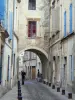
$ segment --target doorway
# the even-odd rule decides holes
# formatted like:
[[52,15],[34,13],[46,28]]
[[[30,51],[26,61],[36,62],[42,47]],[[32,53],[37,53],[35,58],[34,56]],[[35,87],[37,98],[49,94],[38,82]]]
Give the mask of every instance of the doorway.
[[32,79],[35,79],[36,75],[36,70],[35,66],[32,66]]
[[1,50],[0,61],[0,83],[1,85],[2,77],[2,65],[3,53],[3,46],[1,46]]

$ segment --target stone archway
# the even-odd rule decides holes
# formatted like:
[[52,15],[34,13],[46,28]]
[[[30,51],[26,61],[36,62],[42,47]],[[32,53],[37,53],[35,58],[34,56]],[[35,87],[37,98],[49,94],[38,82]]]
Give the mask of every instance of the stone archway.
[[45,50],[42,49],[35,46],[32,46],[28,47],[20,51],[19,54],[20,54],[25,51],[29,51],[33,52],[38,55],[41,61],[42,65],[42,72],[44,79],[47,79],[47,75],[48,77],[47,72],[48,60],[48,55]]

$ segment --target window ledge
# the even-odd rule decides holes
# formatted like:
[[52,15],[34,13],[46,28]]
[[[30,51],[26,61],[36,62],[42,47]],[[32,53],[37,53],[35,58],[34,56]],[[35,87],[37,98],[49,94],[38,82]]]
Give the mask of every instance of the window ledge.
[[38,39],[43,38],[39,36],[35,36],[37,37],[29,37],[26,39]]
[[71,33],[70,33],[65,37],[62,38],[61,41],[62,42],[67,39],[74,35],[75,35],[75,33],[73,32]]

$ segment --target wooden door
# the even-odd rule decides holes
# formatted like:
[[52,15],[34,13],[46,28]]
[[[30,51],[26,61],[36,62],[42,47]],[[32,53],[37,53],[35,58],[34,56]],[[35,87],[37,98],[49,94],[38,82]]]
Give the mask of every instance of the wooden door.
[[35,66],[32,66],[32,79],[35,79],[36,74],[36,70]]

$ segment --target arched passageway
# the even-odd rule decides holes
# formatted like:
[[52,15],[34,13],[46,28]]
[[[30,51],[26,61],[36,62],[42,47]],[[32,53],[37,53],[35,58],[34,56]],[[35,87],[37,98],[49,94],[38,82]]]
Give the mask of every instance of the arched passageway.
[[34,53],[38,55],[37,56],[40,58],[42,65],[42,72],[44,79],[48,79],[48,71],[47,73],[48,69],[47,71],[48,61],[48,55],[44,50],[37,47],[27,47],[29,48],[25,48],[25,49],[20,51],[19,54],[23,53],[21,52],[29,51]]

